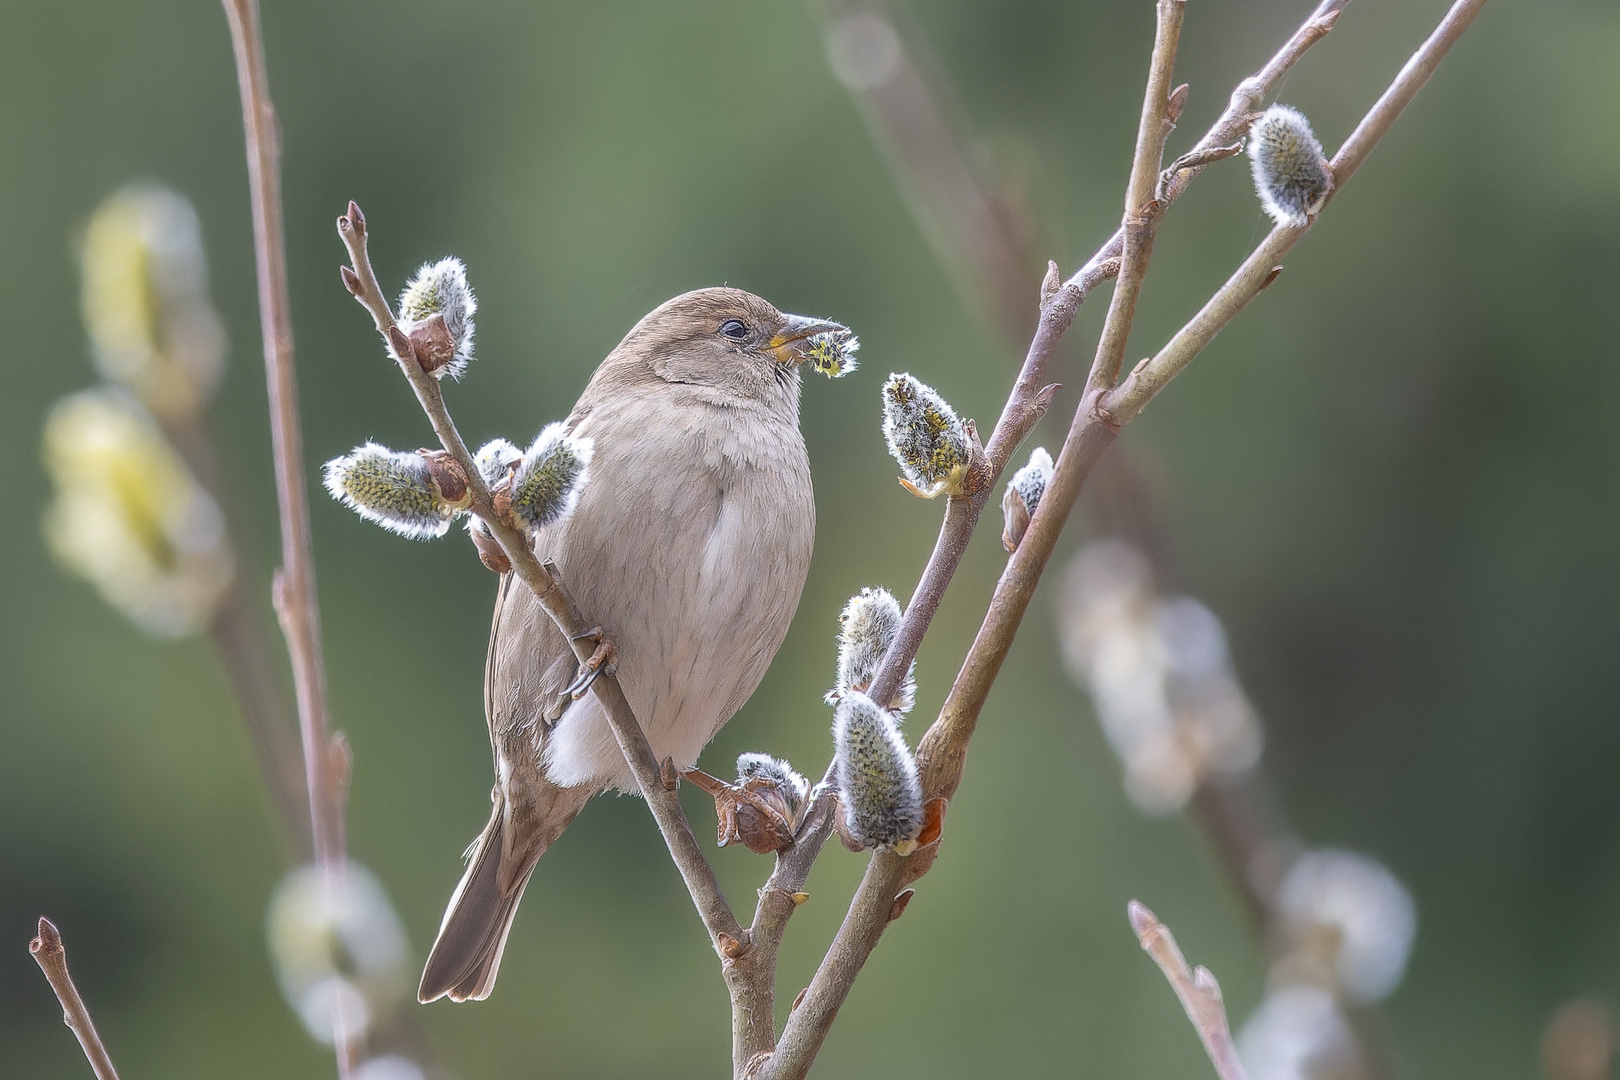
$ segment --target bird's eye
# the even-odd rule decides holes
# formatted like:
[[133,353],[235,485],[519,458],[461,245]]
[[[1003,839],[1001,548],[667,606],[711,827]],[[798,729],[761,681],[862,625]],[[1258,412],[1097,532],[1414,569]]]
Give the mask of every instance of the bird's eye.
[[748,327],[740,320],[732,319],[726,321],[721,325],[720,332],[731,339],[740,340],[746,337],[749,332]]

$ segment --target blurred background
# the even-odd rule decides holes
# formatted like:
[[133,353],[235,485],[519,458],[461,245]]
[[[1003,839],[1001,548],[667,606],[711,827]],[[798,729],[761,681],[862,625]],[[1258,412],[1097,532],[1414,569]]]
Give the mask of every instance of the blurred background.
[[[1612,332],[1620,227],[1609,208],[1620,185],[1620,7],[1600,0],[1491,5],[1267,291],[1123,436],[1075,518],[986,709],[938,866],[874,956],[821,1053],[818,1076],[1211,1076],[1189,1024],[1123,917],[1132,897],[1149,904],[1220,978],[1236,1026],[1288,978],[1195,805],[1130,792],[1082,677],[1085,647],[1058,634],[1062,572],[1080,545],[1122,531],[1151,558],[1158,593],[1195,596],[1225,624],[1230,663],[1265,750],[1234,765],[1306,847],[1362,851],[1403,881],[1418,916],[1408,967],[1370,1024],[1403,1076],[1535,1077],[1551,1018],[1571,1000],[1620,1001],[1620,662],[1620,378]],[[911,592],[943,509],[903,493],[879,435],[877,385],[888,370],[915,372],[988,429],[1019,357],[1003,302],[987,299],[869,122],[886,57],[840,46],[835,15],[791,0],[665,4],[283,0],[263,12],[272,90],[281,115],[292,301],[333,716],[354,746],[349,850],[373,871],[402,922],[410,986],[487,807],[490,768],[480,689],[494,581],[462,536],[416,545],[363,523],[312,485],[319,463],[369,439],[411,449],[431,433],[364,315],[340,287],[334,218],[352,197],[364,207],[385,292],[430,257],[461,255],[481,300],[476,363],[448,399],[467,440],[530,437],[566,413],[592,368],[641,314],[680,290],[726,282],[859,330],[862,371],[805,385],[804,428],[818,488],[817,558],[792,633],[759,692],[709,749],[705,766],[725,775],[738,751],[769,750],[818,775],[826,760],[836,612],[862,584]],[[79,1077],[88,1072],[25,945],[40,914],[55,918],[104,1038],[125,1076],[326,1076],[334,1066],[283,999],[265,937],[269,898],[294,860],[216,648],[179,615],[133,624],[66,568],[42,446],[52,406],[102,380],[81,314],[81,251],[95,207],[130,181],[167,185],[194,204],[217,319],[191,340],[225,359],[216,394],[186,422],[213,438],[216,495],[230,520],[235,557],[192,551],[208,597],[234,571],[241,633],[262,636],[287,681],[267,595],[278,546],[238,98],[224,14],[212,3],[61,1],[0,8],[0,291],[9,314],[0,436],[11,492],[0,567],[0,1076]],[[396,1012],[381,1042],[451,1077],[720,1076],[728,1066],[728,1002],[700,926],[642,804],[599,799],[548,854],[530,888],[490,1002]],[[1152,3],[939,0],[900,8],[896,19],[965,154],[1020,235],[1029,331],[1042,259],[1072,272],[1117,226],[1152,37]],[[1149,355],[1223,280],[1267,229],[1241,158],[1209,168],[1165,220],[1129,357]],[[1281,88],[1332,152],[1445,10],[1439,0],[1357,0]],[[1193,88],[1171,155],[1187,149],[1309,9],[1298,0],[1189,3],[1176,76]],[[1005,558],[988,514],[919,659],[915,740],[942,700]],[[865,862],[833,845],[821,860],[783,950],[782,1003],[808,981]],[[1067,386],[1031,443],[1060,444],[1107,304],[1102,289],[1082,310],[1053,374]],[[767,873],[767,860],[730,847],[713,858],[739,908]],[[713,810],[688,791],[695,828],[707,839]]]

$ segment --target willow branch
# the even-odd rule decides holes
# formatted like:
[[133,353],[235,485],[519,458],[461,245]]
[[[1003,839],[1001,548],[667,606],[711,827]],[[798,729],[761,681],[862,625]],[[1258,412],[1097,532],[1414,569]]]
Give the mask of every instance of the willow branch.
[[231,31],[242,105],[251,197],[260,315],[265,360],[282,545],[282,566],[275,577],[274,600],[293,666],[315,854],[321,864],[331,866],[343,857],[339,807],[332,801],[335,787],[326,774],[328,715],[326,679],[315,585],[313,555],[294,362],[279,173],[279,127],[270,97],[256,0],[223,0]]
[[1176,95],[1177,103],[1172,103],[1171,80],[1186,0],[1158,0],[1156,34],[1126,197],[1122,224],[1123,238],[1120,269],[1087,384],[1089,389],[1113,385],[1117,380],[1165,203],[1154,199],[1165,143],[1186,96],[1185,89]]
[[[1311,227],[1319,215],[1312,215],[1303,226],[1276,226],[1205,305],[1154,357],[1144,360],[1104,402],[1104,411],[1121,426],[1137,416],[1149,401],[1180,373],[1246,305],[1274,280],[1282,259]],[[1486,0],[1457,0],[1433,33],[1408,61],[1391,85],[1369,111],[1329,164],[1335,184],[1322,205],[1330,203],[1434,72],[1435,68],[1477,15]]]
[[1208,968],[1190,969],[1170,930],[1145,906],[1134,900],[1128,905],[1128,916],[1142,946],[1153,958],[1171,985],[1200,1038],[1220,1080],[1247,1080],[1247,1076],[1233,1041],[1219,984]]
[[[1309,48],[1327,35],[1350,0],[1322,0],[1307,19],[1258,72],[1240,82],[1230,97],[1228,106],[1191,150],[1177,159],[1161,174],[1155,195],[1160,217],[1185,191],[1195,177],[1209,164],[1241,152],[1243,139],[1260,106]],[[1121,259],[1124,253],[1127,230],[1124,224],[1086,265]]]
[[42,916],[38,925],[38,936],[31,940],[29,949],[54,991],[64,1011],[63,1021],[76,1036],[98,1080],[118,1080],[118,1075],[94,1025],[88,1010],[69,974],[62,937],[54,924]]
[[[581,614],[557,574],[537,559],[527,536],[496,513],[490,490],[448,412],[438,380],[422,369],[405,335],[398,328],[369,262],[365,218],[353,201],[337,228],[352,262],[343,275],[346,288],[369,311],[391,355],[411,385],[442,446],[466,475],[472,510],[501,545],[518,577],[532,589],[543,608],[569,641],[582,664],[594,650],[587,634],[593,627]],[[663,783],[658,763],[616,677],[604,667],[592,685],[612,729],[716,949],[723,956],[723,938],[739,939],[743,930],[731,910],[682,810],[674,785]]]
[[[919,746],[918,759],[925,798],[950,797],[960,783],[968,744],[984,703],[1087,475],[1129,418],[1103,406],[1106,391],[1092,387],[1082,398],[1046,491],[1024,537],[1005,568],[980,629],[940,713]],[[875,852],[842,926],[799,1007],[790,1016],[777,1049],[760,1074],[772,1078],[798,1078],[806,1074],[849,989],[885,927],[898,889],[929,870],[938,848],[930,846],[905,859],[888,851]],[[1300,52],[1329,29],[1340,4],[1324,4],[1277,58],[1233,95],[1235,101],[1270,85],[1298,57],[1289,53],[1296,41]],[[1076,274],[1095,273],[1096,267],[1117,256],[1110,241]],[[1460,0],[1458,8],[1480,5],[1484,0]],[[884,668],[896,659],[892,647]],[[1376,113],[1388,114],[1381,101]],[[1410,92],[1396,100],[1410,101]]]

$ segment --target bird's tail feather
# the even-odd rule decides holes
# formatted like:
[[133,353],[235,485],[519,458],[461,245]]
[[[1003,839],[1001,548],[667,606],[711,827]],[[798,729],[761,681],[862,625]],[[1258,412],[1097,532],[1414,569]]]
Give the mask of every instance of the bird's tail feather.
[[592,793],[583,789],[564,789],[547,785],[550,804],[541,815],[544,824],[521,843],[508,846],[505,835],[508,824],[503,800],[497,797],[489,824],[477,840],[466,871],[451,898],[419,986],[418,1000],[425,1004],[445,995],[455,1002],[486,999],[493,987],[518,903],[541,855],[580,811]]

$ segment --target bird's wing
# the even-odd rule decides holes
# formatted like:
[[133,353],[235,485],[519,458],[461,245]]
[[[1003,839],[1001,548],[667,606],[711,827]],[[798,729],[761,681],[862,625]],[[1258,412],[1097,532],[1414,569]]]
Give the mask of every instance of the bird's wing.
[[531,589],[512,572],[504,573],[497,598],[486,665],[485,704],[494,761],[497,788],[504,804],[503,869],[510,866],[513,879],[529,864],[527,849],[551,831],[546,818],[556,801],[556,786],[545,778],[541,759],[549,729],[574,702],[566,691],[578,668],[571,646],[539,604]]

